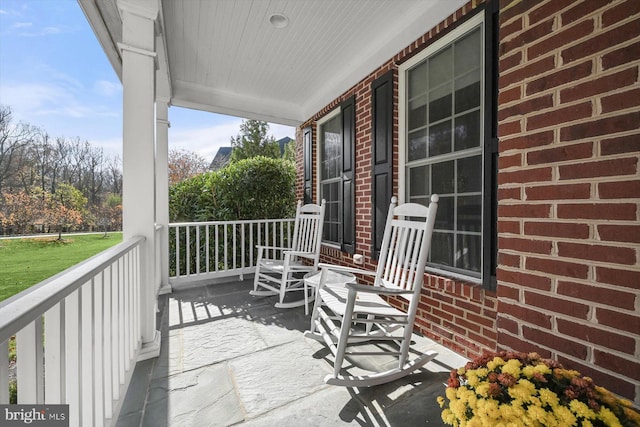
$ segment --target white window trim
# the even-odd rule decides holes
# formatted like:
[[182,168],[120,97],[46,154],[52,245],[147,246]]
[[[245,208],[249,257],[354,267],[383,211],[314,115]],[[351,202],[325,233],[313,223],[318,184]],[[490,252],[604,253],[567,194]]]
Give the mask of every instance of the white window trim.
[[[407,130],[406,126],[407,114],[406,104],[407,94],[407,72],[414,67],[439,50],[447,46],[473,29],[484,22],[484,13],[479,13],[466,22],[462,24],[415,56],[399,66],[398,71],[399,94],[398,101],[398,148],[399,152],[398,167],[398,193],[399,203],[404,203],[406,200],[406,140]],[[481,271],[480,277],[471,276],[427,266],[425,271],[441,276],[445,276],[471,283],[482,285],[485,272]],[[484,87],[481,87],[481,99],[484,99]],[[481,37],[484,39],[484,34],[485,28],[483,24]],[[484,123],[481,123],[481,135],[484,131]],[[484,55],[482,61],[482,69],[484,69]],[[483,262],[481,258],[481,266]]]
[[317,203],[320,204],[321,202],[321,154],[322,154],[320,141],[321,137],[320,130],[322,125],[335,117],[340,114],[341,110],[340,105],[333,110],[321,118],[316,121],[316,133],[317,137],[316,152],[316,169],[317,173],[316,186]]

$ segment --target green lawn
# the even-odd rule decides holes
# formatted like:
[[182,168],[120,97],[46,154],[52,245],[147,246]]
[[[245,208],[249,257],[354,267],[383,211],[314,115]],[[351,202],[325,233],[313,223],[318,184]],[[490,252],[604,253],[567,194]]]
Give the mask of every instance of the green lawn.
[[67,236],[63,235],[63,242],[57,241],[57,236],[50,237],[17,239],[0,239],[0,301],[5,299],[90,257],[110,247],[122,242],[122,232],[108,233],[107,237],[102,234],[74,235]]

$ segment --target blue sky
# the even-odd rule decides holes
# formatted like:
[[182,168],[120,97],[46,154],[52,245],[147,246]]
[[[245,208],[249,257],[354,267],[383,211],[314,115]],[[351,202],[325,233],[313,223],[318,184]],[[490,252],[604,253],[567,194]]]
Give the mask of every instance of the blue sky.
[[[11,107],[14,122],[21,121],[42,128],[52,137],[80,138],[104,149],[105,153],[122,155],[122,88],[119,80],[102,50],[76,0],[0,0],[0,103]],[[233,117],[174,107],[169,108],[171,127],[169,131],[170,148],[192,150],[211,161],[219,146],[229,146],[230,137],[237,136],[242,119]],[[295,128],[271,124],[270,133],[277,139],[287,136],[295,137]]]

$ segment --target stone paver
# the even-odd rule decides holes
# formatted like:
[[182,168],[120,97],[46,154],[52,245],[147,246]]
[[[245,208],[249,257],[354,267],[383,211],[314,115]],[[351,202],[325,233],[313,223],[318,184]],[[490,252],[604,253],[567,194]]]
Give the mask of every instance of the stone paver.
[[465,363],[465,359],[429,340],[416,336],[416,345],[422,349],[439,351],[438,357],[416,373],[389,384],[363,389],[327,386],[322,379],[332,371],[331,353],[320,343],[302,336],[309,325],[310,316],[305,316],[303,307],[287,310],[275,309],[275,298],[258,298],[250,296],[251,282],[245,281],[189,288],[164,296],[160,303],[161,313],[159,322],[163,339],[159,358],[138,363],[117,423],[119,427],[140,426],[226,426],[235,425],[260,426],[333,426],[337,425],[386,426],[443,425],[435,398],[444,393],[444,386],[449,370]]

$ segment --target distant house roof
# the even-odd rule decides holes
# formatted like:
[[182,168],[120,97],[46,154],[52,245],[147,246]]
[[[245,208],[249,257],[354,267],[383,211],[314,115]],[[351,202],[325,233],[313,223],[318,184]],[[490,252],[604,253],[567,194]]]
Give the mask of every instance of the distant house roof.
[[285,137],[281,139],[276,141],[279,145],[280,151],[280,155],[283,156],[284,154],[285,148],[288,143],[292,141],[293,141],[293,139],[289,137]]
[[231,158],[232,147],[220,147],[210,165],[210,170],[218,170],[222,168],[228,164]]

